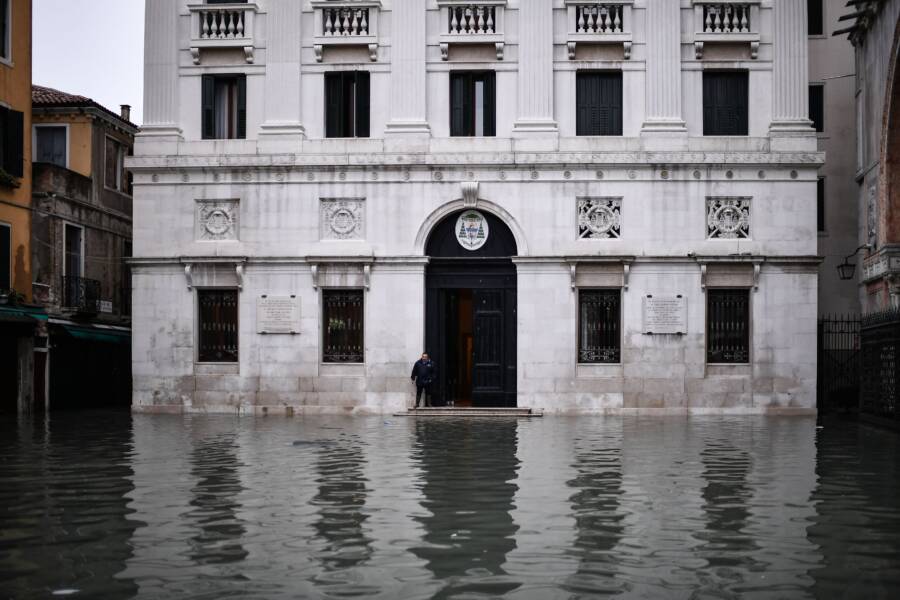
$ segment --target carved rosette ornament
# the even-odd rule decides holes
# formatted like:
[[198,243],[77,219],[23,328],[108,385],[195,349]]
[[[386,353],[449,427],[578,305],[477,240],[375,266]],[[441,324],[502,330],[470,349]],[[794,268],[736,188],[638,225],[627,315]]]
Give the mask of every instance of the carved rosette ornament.
[[709,239],[746,239],[750,237],[750,198],[707,198],[707,234]]
[[225,200],[223,201],[198,201],[197,206],[196,229],[196,238],[201,241],[229,241],[238,239],[238,200]]
[[321,199],[321,236],[323,240],[359,240],[364,239],[364,199]]
[[578,234],[580,239],[618,239],[621,235],[621,221],[622,199],[601,197],[599,198],[578,198]]

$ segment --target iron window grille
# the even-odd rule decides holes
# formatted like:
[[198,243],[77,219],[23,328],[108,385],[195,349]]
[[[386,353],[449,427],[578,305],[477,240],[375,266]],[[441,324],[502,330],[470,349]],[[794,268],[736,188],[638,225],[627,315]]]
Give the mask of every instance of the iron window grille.
[[746,289],[708,289],[707,294],[707,362],[711,364],[745,364],[749,362],[750,354],[750,292]]
[[364,294],[362,290],[323,290],[323,363],[364,363]]
[[579,329],[578,334],[579,364],[613,364],[621,362],[621,292],[617,289],[579,290]]
[[238,362],[238,290],[198,290],[199,320],[199,349],[198,362],[233,363]]

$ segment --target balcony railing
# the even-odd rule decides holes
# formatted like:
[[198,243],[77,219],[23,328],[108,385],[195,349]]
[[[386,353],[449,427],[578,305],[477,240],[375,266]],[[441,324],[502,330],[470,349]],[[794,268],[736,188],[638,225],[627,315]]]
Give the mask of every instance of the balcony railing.
[[381,0],[312,0],[311,4],[314,10],[315,29],[314,50],[317,61],[322,63],[324,48],[328,46],[364,46],[368,49],[370,61],[377,61],[378,39],[378,19],[381,7]]
[[240,49],[244,52],[246,63],[254,63],[254,22],[258,8],[256,4],[236,2],[224,4],[193,4],[188,6],[191,14],[191,41],[190,50],[195,64],[200,64],[202,49]]
[[707,0],[693,0],[696,30],[695,39],[695,54],[697,59],[702,59],[706,43],[747,43],[750,47],[751,58],[756,59],[759,51],[760,37],[758,29],[760,0],[744,0],[740,1],[730,0],[711,1]]
[[100,282],[96,280],[73,276],[64,276],[62,279],[62,307],[86,314],[95,314],[99,311],[100,291]]
[[623,59],[630,59],[632,46],[631,19],[632,0],[623,0],[600,2],[593,0],[566,0],[569,27],[567,41],[569,58],[575,60],[578,44],[610,44],[623,45]]
[[502,60],[504,55],[505,41],[503,22],[506,0],[484,0],[477,2],[462,0],[438,0],[444,25],[440,37],[440,46],[443,60],[449,60],[450,44],[489,44],[494,46],[498,60]]

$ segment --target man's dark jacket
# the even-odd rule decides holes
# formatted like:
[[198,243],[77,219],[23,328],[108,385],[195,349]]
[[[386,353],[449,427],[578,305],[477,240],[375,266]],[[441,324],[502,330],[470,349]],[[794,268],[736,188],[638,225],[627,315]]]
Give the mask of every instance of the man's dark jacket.
[[426,387],[431,385],[435,381],[437,370],[436,366],[432,360],[420,360],[413,365],[411,377],[416,383],[417,387]]

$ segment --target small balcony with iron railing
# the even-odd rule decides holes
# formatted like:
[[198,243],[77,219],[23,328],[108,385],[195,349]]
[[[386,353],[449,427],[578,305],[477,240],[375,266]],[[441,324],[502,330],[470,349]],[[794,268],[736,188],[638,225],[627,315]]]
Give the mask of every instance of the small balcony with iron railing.
[[190,50],[194,64],[201,64],[201,52],[226,49],[243,51],[245,62],[254,63],[255,19],[259,7],[254,3],[235,2],[216,4],[188,4],[191,17],[191,31]]
[[312,0],[311,4],[314,11],[314,32],[313,48],[317,62],[323,62],[325,47],[362,46],[368,50],[370,60],[374,62],[378,57],[378,24],[381,6],[380,0]]
[[600,2],[593,0],[566,0],[568,29],[567,38],[568,55],[571,60],[576,59],[577,46],[589,44],[601,45],[606,44],[621,45],[623,49],[623,59],[628,60],[631,56],[633,39],[631,27],[632,21],[632,0],[624,0]]
[[61,305],[62,309],[84,314],[94,315],[99,312],[101,285],[100,281],[74,276],[62,276],[62,290]]
[[483,0],[479,2],[460,0],[436,0],[441,12],[442,29],[439,38],[442,60],[449,60],[450,47],[454,44],[473,44],[492,45],[496,52],[497,60],[503,60],[505,44],[504,23],[504,11],[508,0]]
[[703,59],[706,44],[745,44],[749,46],[751,59],[758,59],[760,40],[759,26],[760,16],[760,0],[721,0],[717,1],[701,0],[693,0],[695,32],[694,41],[696,59]]

